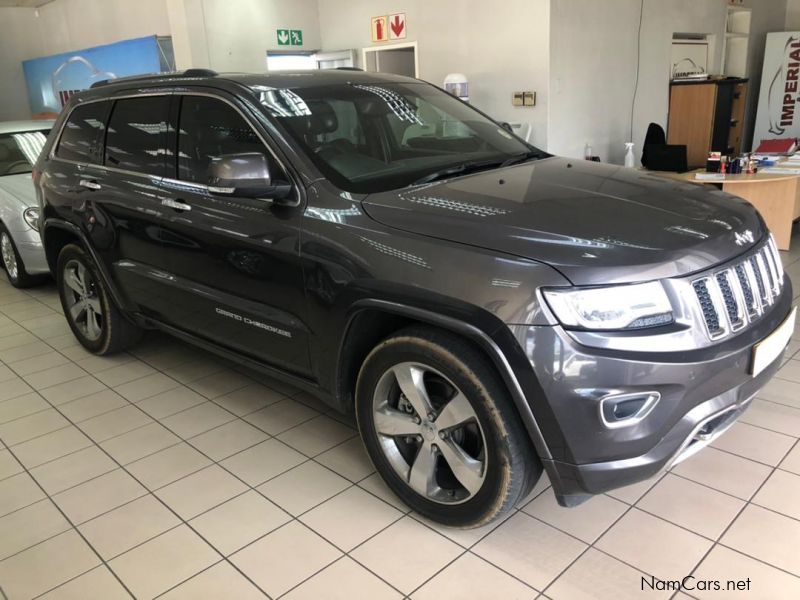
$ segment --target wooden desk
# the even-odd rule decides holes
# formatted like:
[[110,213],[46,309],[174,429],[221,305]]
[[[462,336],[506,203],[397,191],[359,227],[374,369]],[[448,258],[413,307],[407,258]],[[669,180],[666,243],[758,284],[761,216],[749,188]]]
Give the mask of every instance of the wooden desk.
[[774,235],[779,249],[789,251],[793,221],[800,218],[800,201],[798,181],[799,176],[794,174],[766,173],[746,174],[726,174],[724,180],[696,180],[694,174],[705,172],[702,170],[680,173],[652,171],[652,174],[676,180],[720,187],[725,192],[741,197],[755,206]]

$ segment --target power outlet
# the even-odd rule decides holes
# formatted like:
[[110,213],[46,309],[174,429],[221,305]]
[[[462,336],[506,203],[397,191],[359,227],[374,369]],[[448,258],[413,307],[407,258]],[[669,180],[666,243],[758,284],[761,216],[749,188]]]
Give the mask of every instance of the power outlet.
[[532,91],[518,91],[512,93],[512,106],[523,107],[530,107],[535,106],[536,102],[536,93]]

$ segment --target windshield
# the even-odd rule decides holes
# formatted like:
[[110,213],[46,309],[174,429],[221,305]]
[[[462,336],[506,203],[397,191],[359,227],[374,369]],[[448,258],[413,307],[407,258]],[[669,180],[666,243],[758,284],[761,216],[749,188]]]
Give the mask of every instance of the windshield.
[[46,141],[47,131],[34,131],[6,134],[0,134],[0,176],[30,173]]
[[533,153],[537,156],[546,156],[475,110],[448,94],[428,84],[420,83],[347,84],[291,89],[258,88],[261,102],[297,142],[327,178],[345,191],[367,193],[399,188],[440,175],[457,175],[477,167],[490,168],[510,159]]

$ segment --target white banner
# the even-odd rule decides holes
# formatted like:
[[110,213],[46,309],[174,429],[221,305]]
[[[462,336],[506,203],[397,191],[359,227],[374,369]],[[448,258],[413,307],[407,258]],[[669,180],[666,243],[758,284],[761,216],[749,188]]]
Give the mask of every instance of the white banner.
[[793,137],[800,138],[800,98],[798,86],[800,78],[800,32],[778,32],[768,34],[766,43],[755,129],[753,139],[753,149],[757,148],[762,140]]

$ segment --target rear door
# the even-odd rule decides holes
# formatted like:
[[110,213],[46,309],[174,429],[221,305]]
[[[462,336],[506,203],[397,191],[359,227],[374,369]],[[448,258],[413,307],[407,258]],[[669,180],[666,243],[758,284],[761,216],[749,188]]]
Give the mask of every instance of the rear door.
[[89,102],[74,109],[66,121],[44,182],[45,192],[58,210],[69,213],[62,216],[79,225],[91,241],[92,247],[108,272],[128,299],[146,313],[159,315],[168,300],[162,278],[156,274],[164,272],[163,234],[164,210],[158,199],[158,187],[165,170],[166,127],[171,95],[166,93]]
[[275,206],[269,200],[214,194],[208,187],[210,162],[216,156],[258,151],[267,157],[273,179],[290,180],[289,175],[268,145],[266,135],[258,130],[245,106],[230,96],[199,94],[176,94],[174,137],[175,171],[161,183],[161,201],[171,212],[169,228],[171,239],[163,239],[168,257],[174,301],[170,308],[169,321],[182,329],[286,370],[302,375],[309,373],[308,332],[305,323],[305,295],[299,253],[302,207]]
[[103,165],[88,167],[84,174],[92,186],[88,192],[93,204],[93,212],[96,219],[93,229],[94,246],[101,251],[121,289],[146,314],[158,317],[169,303],[169,289],[162,280],[166,267],[162,238],[165,233],[165,211],[158,199],[158,189],[165,172],[167,122],[171,95],[166,93],[116,99],[111,109],[104,138]]

